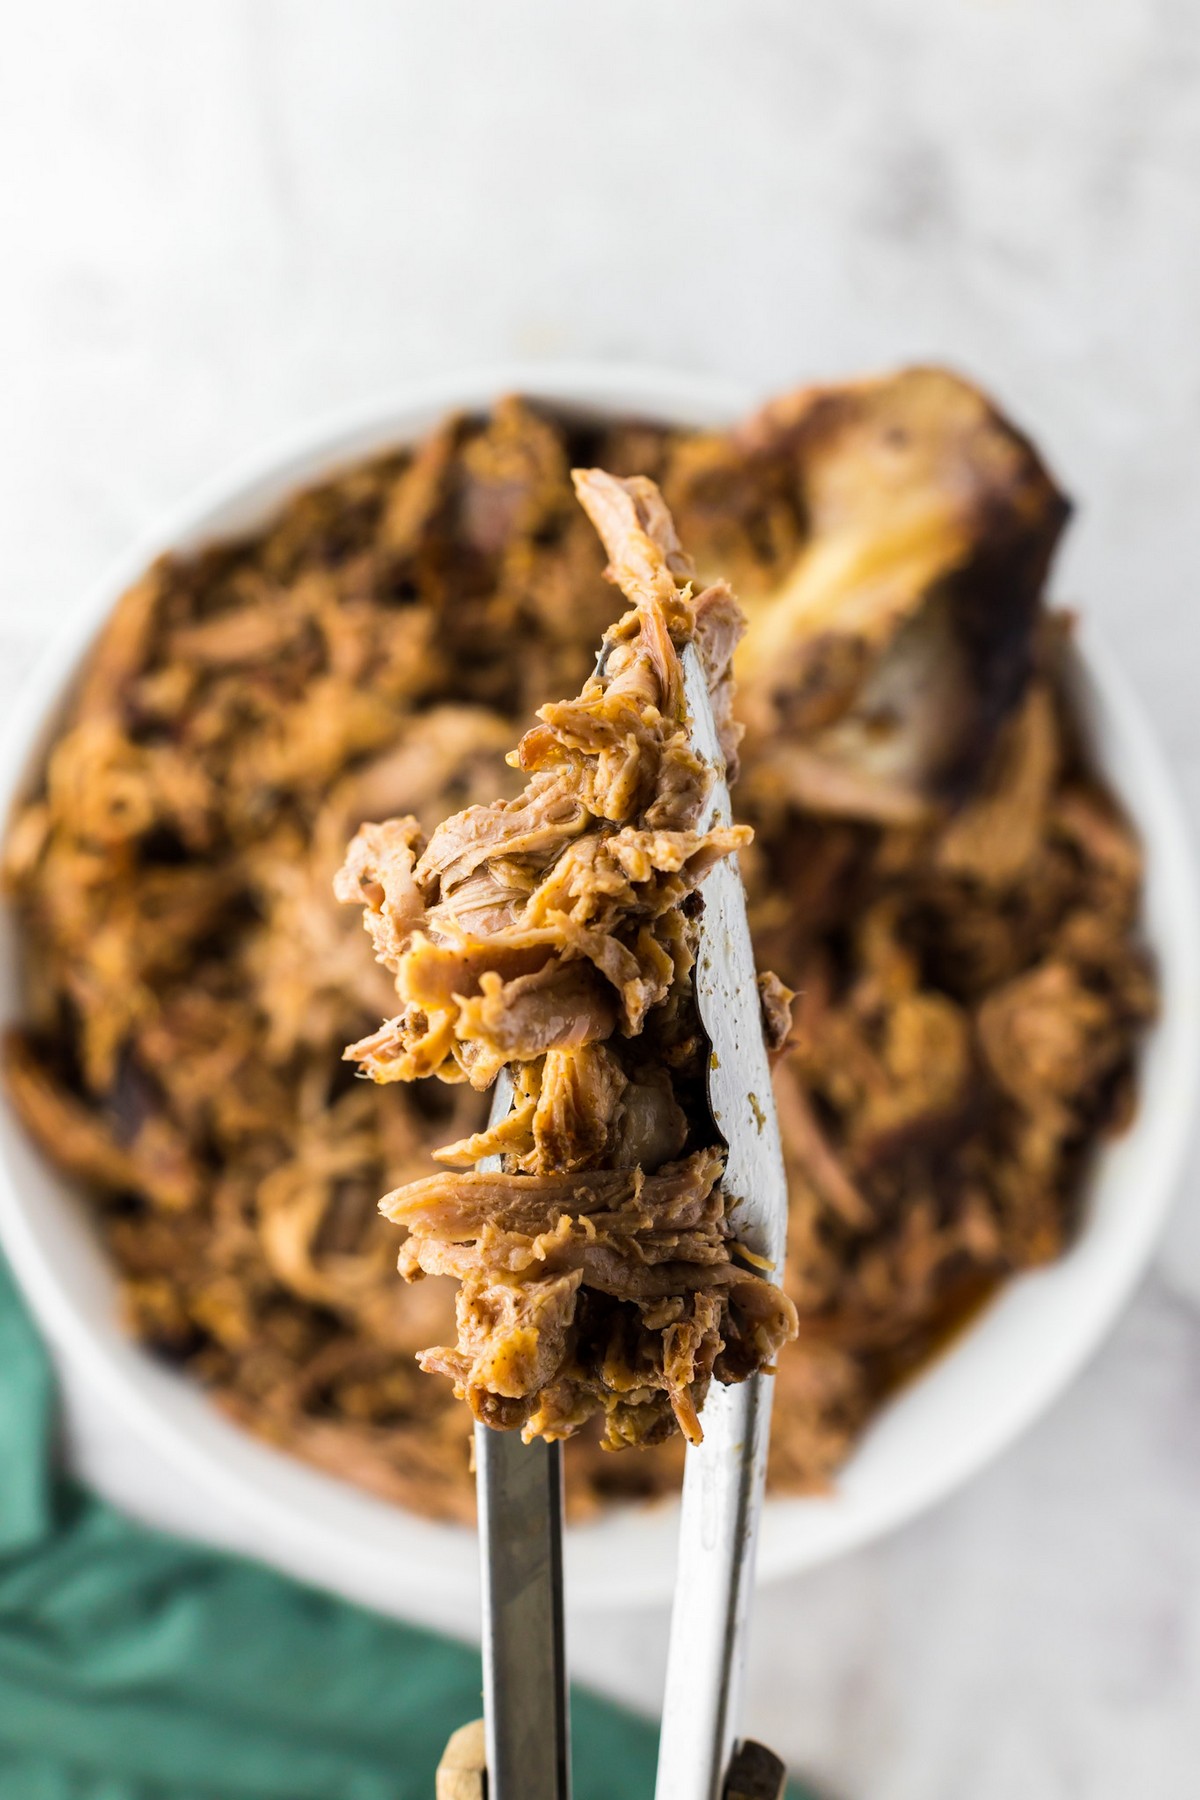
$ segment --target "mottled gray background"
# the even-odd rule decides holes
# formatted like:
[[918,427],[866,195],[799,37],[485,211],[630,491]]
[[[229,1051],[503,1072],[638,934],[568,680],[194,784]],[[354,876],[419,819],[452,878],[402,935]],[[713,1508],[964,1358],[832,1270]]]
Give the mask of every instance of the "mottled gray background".
[[[1197,472],[1200,461],[1200,11],[1193,0],[596,0],[425,0],[241,0],[45,0],[5,9],[0,75],[0,695],[15,688],[53,624],[112,554],[193,486],[274,435],[417,375],[513,355],[644,360],[741,376],[758,388],[922,357],[947,359],[991,386],[1040,441],[1080,505],[1057,589],[1097,614],[1155,715],[1191,804],[1200,802]],[[750,1724],[845,1800],[1191,1800],[1200,1789],[1200,1224],[1186,1198],[1139,1299],[1085,1377],[1018,1447],[956,1498],[881,1545],[763,1595],[758,1622]],[[116,1490],[183,1522],[236,1536],[91,1409],[74,1394],[77,1453]],[[580,1671],[639,1704],[653,1704],[663,1662],[665,1622],[653,1616],[579,1625],[573,1646]]]

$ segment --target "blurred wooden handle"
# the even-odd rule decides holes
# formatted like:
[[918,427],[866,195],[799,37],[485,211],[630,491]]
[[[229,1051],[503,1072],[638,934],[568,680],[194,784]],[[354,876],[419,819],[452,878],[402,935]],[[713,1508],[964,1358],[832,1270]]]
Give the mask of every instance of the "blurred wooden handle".
[[786,1781],[786,1768],[782,1761],[771,1751],[764,1746],[751,1740],[745,1740],[735,1754],[725,1786],[723,1800],[784,1800]]
[[[456,1730],[448,1742],[437,1771],[435,1800],[487,1800],[486,1749],[483,1720],[477,1720]],[[785,1800],[786,1766],[772,1751],[750,1739],[741,1745],[732,1762],[722,1800]]]
[[486,1751],[484,1723],[481,1718],[456,1730],[448,1742],[437,1771],[435,1792],[436,1800],[486,1800]]

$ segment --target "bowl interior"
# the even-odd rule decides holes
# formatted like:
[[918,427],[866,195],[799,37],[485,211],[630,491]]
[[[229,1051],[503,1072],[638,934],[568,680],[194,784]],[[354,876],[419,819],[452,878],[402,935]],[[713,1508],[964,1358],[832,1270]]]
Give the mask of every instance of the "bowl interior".
[[[800,1570],[876,1535],[944,1495],[997,1452],[1060,1391],[1095,1345],[1142,1270],[1180,1170],[1200,1066],[1200,911],[1188,835],[1165,767],[1140,709],[1085,620],[1072,653],[1071,677],[1099,767],[1140,827],[1147,861],[1144,931],[1159,966],[1164,1007],[1142,1051],[1140,1106],[1132,1129],[1096,1154],[1082,1235],[1070,1253],[1052,1267],[1012,1282],[949,1350],[892,1400],[865,1435],[829,1498],[770,1500],[763,1521],[759,1573],[770,1577]],[[448,1607],[467,1620],[478,1592],[473,1534],[416,1518],[273,1450],[225,1420],[197,1387],[125,1339],[117,1320],[114,1283],[80,1198],[29,1144],[6,1102],[0,1102],[0,1229],[7,1252],[42,1323],[66,1357],[88,1374],[101,1399],[142,1434],[199,1490],[220,1497],[310,1580],[362,1595],[400,1614]],[[196,502],[102,581],[41,664],[0,748],[0,812],[34,776],[85,650],[116,598],[156,553],[255,528],[298,485],[385,444],[414,440],[454,406],[484,406],[501,392],[519,390],[592,412],[641,414],[685,425],[721,424],[745,408],[748,396],[722,383],[617,370],[509,368],[411,391],[401,400],[282,449]],[[621,1511],[567,1534],[567,1579],[574,1604],[609,1607],[666,1599],[674,1584],[675,1508]],[[0,1022],[20,1016],[19,958],[11,918],[0,920]]]

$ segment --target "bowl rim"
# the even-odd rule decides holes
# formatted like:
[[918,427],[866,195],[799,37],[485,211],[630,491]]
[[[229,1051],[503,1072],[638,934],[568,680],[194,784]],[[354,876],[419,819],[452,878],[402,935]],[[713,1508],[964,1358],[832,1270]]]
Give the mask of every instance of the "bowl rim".
[[[1167,900],[1167,939],[1153,945],[1172,987],[1154,1034],[1170,1032],[1172,1053],[1155,1091],[1140,1094],[1137,1116],[1125,1140],[1144,1136],[1154,1149],[1136,1207],[1128,1206],[1119,1251],[1087,1264],[1088,1226],[1067,1256],[1043,1272],[1016,1278],[1004,1291],[1051,1282],[1074,1269],[1075,1313],[1058,1330],[1054,1355],[1004,1390],[934,1466],[885,1492],[859,1492],[851,1477],[858,1450],[832,1499],[773,1497],[767,1506],[758,1564],[759,1579],[779,1578],[863,1545],[938,1502],[1003,1450],[1065,1389],[1108,1331],[1144,1270],[1176,1189],[1190,1138],[1193,1104],[1200,1087],[1200,889],[1185,815],[1151,727],[1123,672],[1084,615],[1076,635],[1078,661],[1112,721],[1121,750],[1138,772],[1143,794],[1135,820]],[[626,364],[511,362],[429,377],[282,435],[196,490],[112,562],[62,622],[40,656],[0,737],[0,805],[6,817],[45,751],[76,670],[120,594],[162,553],[230,535],[239,527],[224,520],[246,506],[246,526],[266,516],[295,488],[390,443],[412,442],[448,411],[485,408],[508,392],[604,414],[635,412],[685,426],[723,425],[750,409],[757,396],[743,385],[720,378]],[[423,1592],[473,1603],[478,1579],[464,1528],[430,1523],[271,1451],[316,1498],[306,1513],[191,1436],[132,1370],[149,1355],[83,1314],[31,1226],[7,1149],[15,1124],[7,1110],[0,1122],[0,1236],[17,1277],[50,1339],[123,1421],[184,1479],[211,1494],[278,1548],[276,1558],[324,1585],[367,1594],[376,1547],[354,1542],[318,1518],[322,1490],[353,1491],[358,1505],[387,1513],[393,1527],[419,1526],[430,1543],[453,1539],[458,1568],[435,1555],[436,1568],[413,1570],[412,1609],[419,1612]],[[670,1504],[626,1517],[656,1521],[654,1553],[641,1559],[636,1584],[617,1573],[605,1526],[572,1527],[568,1533],[568,1575],[574,1604],[600,1608],[670,1597],[675,1562],[667,1547],[675,1507]],[[806,1548],[795,1548],[795,1521],[817,1507],[823,1521]],[[954,1362],[966,1335],[940,1361]]]

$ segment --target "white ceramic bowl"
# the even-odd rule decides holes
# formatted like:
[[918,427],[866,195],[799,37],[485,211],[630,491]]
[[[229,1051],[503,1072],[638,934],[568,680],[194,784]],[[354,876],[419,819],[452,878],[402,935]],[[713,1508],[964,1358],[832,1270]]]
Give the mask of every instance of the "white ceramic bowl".
[[[1200,1068],[1200,906],[1185,824],[1166,768],[1140,706],[1085,619],[1077,637],[1076,676],[1098,763],[1139,827],[1148,857],[1144,929],[1160,972],[1164,1009],[1142,1052],[1140,1105],[1133,1128],[1097,1156],[1083,1232],[1071,1252],[1052,1267],[1012,1282],[970,1330],[875,1419],[828,1499],[771,1499],[764,1520],[758,1569],[767,1578],[801,1570],[880,1534],[948,1493],[1006,1446],[1066,1386],[1114,1319],[1146,1263],[1180,1170]],[[411,1516],[276,1452],[226,1421],[198,1388],[126,1340],[117,1323],[113,1280],[76,1193],[36,1152],[7,1108],[0,1112],[0,1235],[36,1314],[64,1357],[85,1372],[101,1402],[153,1445],[193,1490],[219,1497],[290,1567],[323,1585],[372,1596],[389,1611],[469,1605],[478,1587],[472,1535]],[[506,367],[456,381],[429,382],[336,427],[306,434],[205,493],[113,569],[74,614],[26,688],[0,753],[0,817],[36,771],[75,671],[118,595],[161,549],[188,548],[260,524],[296,486],[376,448],[417,438],[453,407],[482,405],[514,389],[604,413],[637,413],[683,425],[722,424],[746,410],[753,396],[710,380],[608,368]],[[668,1596],[674,1579],[674,1507],[622,1512],[568,1534],[567,1576],[573,1604],[616,1607]],[[7,919],[0,954],[0,1020],[19,1017],[16,947]]]

